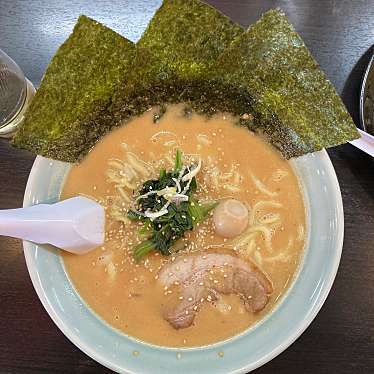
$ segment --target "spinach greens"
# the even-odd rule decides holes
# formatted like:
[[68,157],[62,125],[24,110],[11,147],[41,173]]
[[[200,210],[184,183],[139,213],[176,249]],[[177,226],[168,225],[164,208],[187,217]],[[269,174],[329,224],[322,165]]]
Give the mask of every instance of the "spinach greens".
[[179,239],[183,238],[186,231],[190,231],[194,229],[198,223],[203,221],[208,215],[211,210],[216,206],[216,202],[202,204],[193,196],[197,189],[197,185],[195,176],[188,178],[191,168],[183,165],[182,153],[177,149],[174,169],[170,171],[161,170],[158,179],[151,179],[143,183],[139,191],[133,208],[128,211],[127,217],[134,221],[140,221],[144,224],[137,234],[146,239],[134,247],[134,257],[137,261],[152,250],[158,251],[164,255],[169,255],[174,252],[172,247]]

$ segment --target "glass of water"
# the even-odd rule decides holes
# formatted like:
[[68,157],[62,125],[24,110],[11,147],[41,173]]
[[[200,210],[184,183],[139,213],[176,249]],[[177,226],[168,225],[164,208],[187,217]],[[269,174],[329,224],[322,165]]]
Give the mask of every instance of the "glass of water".
[[30,81],[26,78],[21,70],[15,62],[4,52],[0,49],[0,137],[11,137],[22,120],[26,109],[35,92],[35,89]]

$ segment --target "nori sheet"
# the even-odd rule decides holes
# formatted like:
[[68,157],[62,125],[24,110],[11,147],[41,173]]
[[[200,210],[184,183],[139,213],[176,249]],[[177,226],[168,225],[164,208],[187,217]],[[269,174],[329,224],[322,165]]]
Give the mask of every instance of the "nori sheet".
[[[146,31],[142,44],[155,46],[151,48],[137,48],[133,69],[125,86],[116,92],[109,110],[116,123],[120,123],[142,113],[152,106],[183,102],[198,112],[211,115],[218,111],[229,112],[239,117],[239,123],[261,133],[287,158],[295,157],[346,142],[357,137],[358,133],[351,118],[332,85],[325,76],[299,36],[294,30],[283,13],[277,9],[265,13],[262,18],[245,33],[240,33],[227,49],[217,59],[213,49],[213,58],[209,59],[209,52],[205,50],[205,57],[200,65],[201,69],[179,69],[186,66],[182,61],[187,61],[193,48],[193,41],[185,40],[185,48],[173,47],[175,40],[166,33],[159,37],[152,38],[148,36],[151,28]],[[190,27],[202,31],[203,24],[196,26],[196,19]],[[156,17],[169,17],[161,8]],[[167,0],[167,4],[175,2]],[[184,23],[182,29],[186,32]],[[152,42],[143,42],[148,39]]]
[[[162,106],[166,103],[173,103],[186,102],[200,112],[209,114],[215,111],[216,104],[212,101],[221,101],[223,90],[212,95],[214,85],[213,78],[210,74],[217,58],[235,37],[244,32],[244,29],[234,23],[218,11],[208,5],[196,0],[165,0],[137,45],[132,68],[127,77],[118,88],[113,96],[111,104],[106,109],[104,118],[97,119],[107,131],[156,105]],[[232,111],[233,105],[227,105],[225,111]],[[209,34],[208,39],[201,36],[204,32]],[[190,37],[176,37],[186,34]],[[163,30],[165,24],[168,31]],[[197,57],[193,58],[195,52]],[[153,32],[156,36],[152,37]]]
[[[203,66],[208,68],[201,74],[197,74],[195,69],[179,71],[177,62],[185,58],[181,46],[173,48],[173,37],[168,39],[166,34],[152,38],[147,36],[151,31],[152,27],[143,35],[153,41],[148,45],[157,45],[156,55],[147,50],[138,49],[134,64],[135,68],[123,90],[114,96],[111,111],[116,118],[116,122],[125,121],[143,112],[152,105],[162,105],[166,103],[185,102],[192,108],[200,112],[210,115],[218,111],[227,111],[239,116],[240,123],[263,134],[286,158],[294,157],[344,143],[359,136],[351,118],[331,83],[327,79],[297,33],[280,10],[271,10],[246,32],[240,34],[218,58],[210,59],[207,51]],[[193,47],[192,42],[186,41],[186,51]],[[168,19],[167,13],[159,12],[158,18],[163,16]],[[169,61],[177,61],[176,65]]]
[[185,74],[181,75],[173,68],[165,64],[148,49],[137,48],[134,60],[134,70],[130,73],[126,84],[120,87],[113,97],[111,106],[108,108],[107,115],[114,119],[114,123],[119,124],[125,122],[133,117],[141,114],[151,107],[156,106],[164,107],[167,103],[184,103],[199,113],[210,116],[219,111],[229,112],[238,115],[243,113],[243,108],[248,111],[248,92],[239,92],[236,87],[231,88],[222,85],[222,80],[215,77],[211,72],[201,76],[192,71],[190,75]]
[[[281,12],[277,10],[268,12],[245,33],[240,33],[235,24],[230,25],[236,30],[226,34],[227,18],[196,0],[187,0],[187,4],[196,4],[193,13],[195,18],[181,16],[184,22],[178,22],[165,11],[169,6],[184,9],[185,15],[189,7],[183,8],[186,2],[166,0],[155,16],[159,22],[174,27],[167,32],[157,30],[156,22],[151,22],[138,47],[129,54],[134,57],[130,68],[125,69],[127,73],[112,91],[113,95],[102,105],[88,113],[86,118],[75,121],[72,129],[62,128],[62,136],[51,141],[51,137],[47,137],[47,141],[38,133],[29,148],[46,156],[66,161],[75,161],[84,156],[101,136],[110,130],[155,105],[163,106],[167,103],[184,102],[194,110],[210,115],[218,111],[226,111],[238,116],[240,123],[265,134],[287,159],[296,156],[345,142],[356,137],[357,132],[343,104],[298,35]],[[188,38],[177,38],[173,34],[188,33],[192,35],[194,29],[198,30],[197,35],[202,34],[207,21],[199,12],[213,17],[213,12],[217,15],[211,36],[216,42],[211,41],[209,49],[202,38],[198,42]],[[235,41],[218,56],[224,47],[219,45],[224,40],[227,46],[229,39],[228,35],[236,36]],[[194,47],[198,51],[195,65],[193,61]],[[38,141],[43,142],[44,147],[34,147]],[[70,143],[71,151],[64,150]],[[164,17],[170,21],[162,22]]]
[[150,50],[158,59],[162,65],[170,68],[180,76],[188,79],[193,75],[203,75],[236,37],[243,33],[244,29],[214,8],[197,0],[165,0],[162,5],[156,12],[142,36],[137,45]]
[[260,121],[255,121],[255,127],[259,128],[282,153],[287,158],[298,156],[341,144],[358,137],[358,133],[350,116],[332,84],[326,77],[311,54],[282,11],[277,9],[269,11],[263,15],[261,19],[240,36],[226,49],[217,62],[217,74],[223,77],[223,85],[234,86],[248,91],[251,97],[250,101],[254,115],[258,114],[262,117]]
[[[60,104],[71,97],[59,91],[52,82],[56,79],[48,70],[40,89],[44,88],[44,95],[38,94],[33,101],[37,101],[41,109],[37,110],[37,105],[32,105],[25,121],[14,141],[15,145],[45,156],[64,161],[75,162],[85,156],[96,142],[114,127],[136,115],[143,113],[149,106],[170,102],[188,101],[190,96],[196,95],[206,83],[201,81],[204,74],[232,40],[244,30],[212,7],[197,0],[165,0],[139,42],[139,47],[134,49],[132,44],[128,54],[124,53],[123,60],[125,69],[106,100],[97,101],[81,116],[57,122],[53,113],[57,106],[63,113],[67,110]],[[71,48],[84,52],[86,36],[77,34],[78,24],[71,37],[65,42],[51,62],[52,67],[67,64],[69,57],[65,54]],[[42,105],[50,90],[56,90],[54,106],[48,111],[48,105]],[[41,120],[35,123],[36,134],[32,134],[31,120],[37,116],[49,119],[43,124]],[[73,68],[62,72],[60,78],[78,74]],[[97,39],[93,44],[98,53],[104,44]],[[51,127],[55,128],[58,135],[52,137],[49,133]],[[150,29],[155,33],[159,37],[151,38]],[[167,33],[158,24],[167,25]],[[74,43],[68,42],[74,35]],[[106,61],[107,57],[96,55]],[[91,88],[86,85],[86,89],[89,93]],[[135,59],[130,62],[135,54]]]
[[85,16],[80,16],[71,35],[60,47],[50,63],[35,96],[32,101],[21,126],[13,139],[13,145],[23,148],[44,156],[65,161],[74,162],[83,154],[87,152],[105,132],[101,125],[101,121],[96,122],[95,118],[106,117],[105,107],[110,104],[113,94],[122,80],[126,77],[134,57],[135,45],[125,38],[99,23]]

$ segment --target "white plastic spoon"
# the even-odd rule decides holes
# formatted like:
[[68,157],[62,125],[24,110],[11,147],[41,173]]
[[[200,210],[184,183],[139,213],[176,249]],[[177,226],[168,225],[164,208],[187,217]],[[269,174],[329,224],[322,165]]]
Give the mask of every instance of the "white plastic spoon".
[[40,204],[25,208],[4,210],[0,210],[0,235],[9,236],[22,239],[40,244],[50,244],[76,254],[84,254],[104,243],[105,210],[101,205],[90,199],[83,197],[75,197],[53,204]]
[[360,138],[349,142],[351,143],[351,144],[373,157],[374,157],[374,136],[371,135],[366,132],[359,129],[357,129],[361,136]]

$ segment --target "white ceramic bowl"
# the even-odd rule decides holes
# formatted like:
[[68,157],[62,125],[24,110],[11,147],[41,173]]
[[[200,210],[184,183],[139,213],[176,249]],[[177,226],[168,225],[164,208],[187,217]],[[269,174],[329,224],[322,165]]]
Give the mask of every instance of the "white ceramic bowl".
[[[300,180],[304,194],[308,219],[308,236],[304,257],[297,278],[285,296],[272,312],[259,323],[241,334],[225,341],[204,347],[184,349],[167,348],[143,343],[112,328],[92,311],[78,295],[68,278],[57,250],[24,242],[24,250],[28,269],[35,289],[40,299],[50,316],[63,333],[84,352],[95,360],[115,371],[125,373],[206,373],[244,373],[259,367],[279,354],[295,341],[308,326],[321,308],[332,286],[338,267],[342,250],[344,221],[341,196],[338,182],[332,165],[325,150],[296,159],[292,162]],[[68,164],[37,157],[30,174],[25,193],[24,206],[45,202],[54,202],[58,199],[65,175],[69,169]]]

